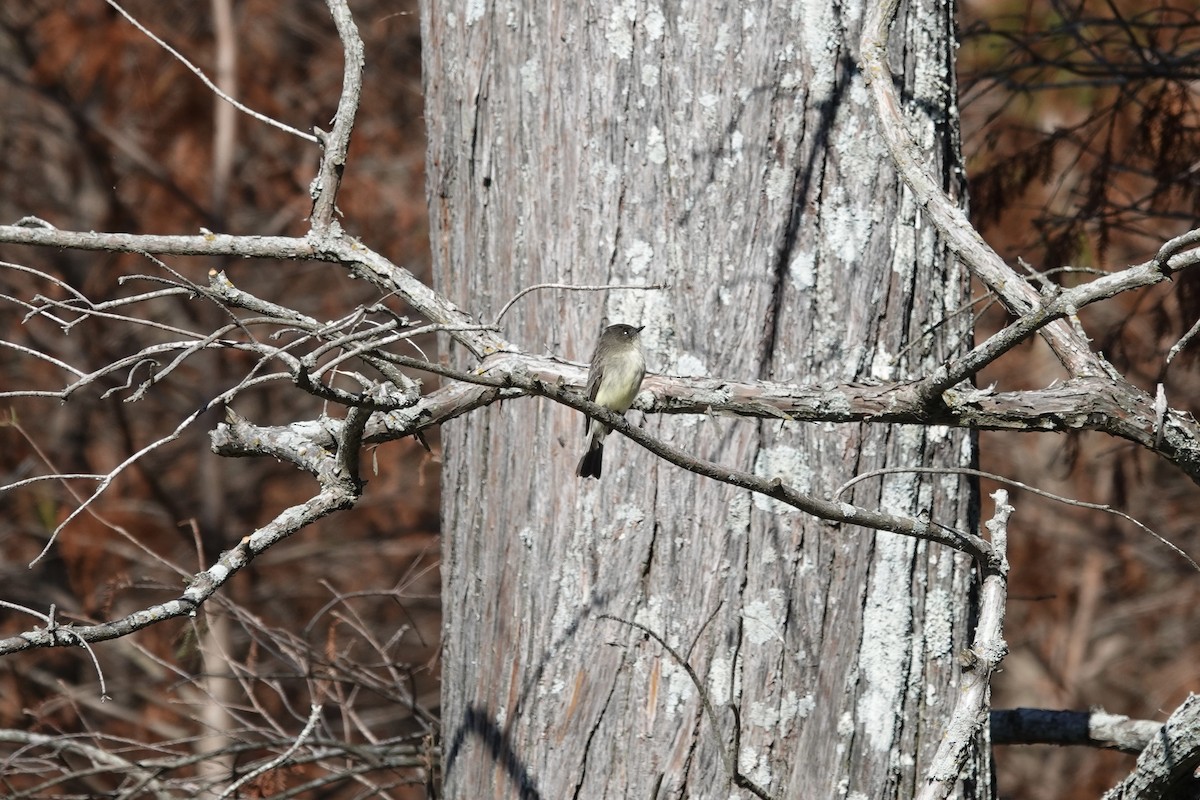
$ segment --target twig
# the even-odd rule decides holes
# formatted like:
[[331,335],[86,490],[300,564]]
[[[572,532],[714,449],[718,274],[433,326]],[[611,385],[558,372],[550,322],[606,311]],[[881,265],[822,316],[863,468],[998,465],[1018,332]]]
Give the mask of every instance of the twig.
[[331,131],[327,134],[318,130],[322,153],[320,164],[309,189],[313,204],[310,220],[312,234],[319,239],[331,233],[336,236],[341,233],[334,225],[337,195],[345,165],[355,118],[361,97],[364,60],[364,46],[347,4],[344,0],[325,0],[344,49],[343,84]]
[[1151,720],[1132,719],[1126,716],[1106,713],[1102,710],[1072,711],[1031,708],[1017,708],[990,711],[990,736],[992,745],[1029,745],[1034,744],[1079,745],[1117,750],[1128,753],[1140,753],[1162,731],[1162,723]]
[[[51,458],[17,420],[14,414],[4,425],[14,428],[46,466],[54,473],[47,476],[40,476],[37,480],[56,480],[62,482],[64,488],[76,502],[84,503],[81,495],[66,480],[73,477],[81,477],[99,481],[109,480],[110,475],[70,475],[59,472]],[[120,535],[135,547],[153,560],[183,576],[188,576],[187,572],[155,552],[125,527],[112,522],[88,506],[88,514],[101,524]],[[0,487],[0,494],[13,486]]]
[[247,107],[225,93],[198,68],[176,50],[148,29],[126,11],[114,0],[106,0],[106,2],[141,32],[161,47],[201,80],[213,93],[239,110],[255,119],[310,142],[317,143],[318,139],[314,135],[296,129]]
[[981,562],[996,565],[996,556],[990,544],[975,534],[944,529],[925,520],[894,515],[846,503],[822,499],[785,484],[780,477],[767,478],[702,459],[653,437],[618,414],[560,385],[550,386],[530,377],[513,375],[508,378],[513,384],[537,394],[551,398],[602,421],[656,455],[672,463],[709,478],[756,492],[826,520],[896,533],[941,544],[966,553]]
[[[1018,316],[1025,316],[1042,305],[1041,297],[1027,282],[1020,278],[977,233],[965,214],[928,171],[927,162],[907,128],[900,109],[900,101],[888,61],[888,37],[900,0],[882,0],[870,5],[864,22],[860,48],[863,72],[888,149],[897,172],[915,196],[917,202],[938,230],[946,247]],[[1105,375],[1100,361],[1083,340],[1063,323],[1045,323],[1044,337],[1056,356],[1073,376]]]
[[925,474],[955,474],[983,478],[1011,486],[1041,497],[1076,507],[1108,513],[1128,521],[1169,548],[1187,561],[1192,568],[1200,573],[1200,565],[1183,550],[1132,516],[1108,505],[1079,500],[1058,495],[1036,487],[993,473],[966,468],[946,467],[894,467],[872,470],[858,475],[845,483],[834,492],[834,497],[839,496],[855,484],[873,477],[890,474],[914,473]]
[[[118,638],[170,618],[191,615],[223,585],[257,556],[278,542],[327,515],[351,506],[358,497],[347,491],[349,486],[332,478],[332,459],[326,455],[316,470],[329,484],[322,492],[305,502],[281,511],[273,520],[244,538],[240,544],[222,554],[212,566],[192,578],[182,594],[176,599],[139,610],[117,620],[91,625],[72,626],[70,632],[77,643],[103,641]],[[62,646],[63,642],[50,632],[33,630],[0,640],[0,655],[36,648]]]
[[248,773],[230,785],[218,796],[218,800],[233,796],[236,791],[251,780],[286,763],[311,735],[320,719],[321,709],[320,704],[312,704],[307,722],[305,726],[289,748],[282,753],[278,757]]
[[1013,511],[1006,490],[999,489],[992,495],[995,505],[994,517],[985,524],[991,535],[991,544],[998,563],[984,565],[978,621],[971,648],[962,654],[962,682],[957,694],[955,705],[933,760],[925,774],[925,778],[916,796],[916,800],[943,800],[948,797],[960,779],[969,752],[985,721],[990,698],[990,677],[1008,651],[1002,636],[1007,592],[1007,521]]
[[520,298],[534,291],[546,289],[556,289],[568,291],[599,291],[624,289],[635,290],[660,290],[666,288],[666,284],[613,284],[579,285],[556,283],[543,283],[527,287],[518,292],[505,304],[497,315],[493,324],[497,327],[501,319],[505,314]]
[[1134,772],[1103,796],[1103,800],[1173,800],[1200,796],[1200,781],[1195,774],[1200,764],[1200,695],[1190,694],[1186,700],[1173,712],[1139,757]]
[[54,528],[41,552],[28,565],[33,568],[49,551],[60,532],[91,505],[113,482],[126,469],[149,453],[179,438],[183,431],[215,403],[213,401],[194,411],[183,419],[172,432],[143,447],[128,457],[105,475],[91,495],[67,515],[64,520]]
[[[719,737],[721,733],[719,722],[706,690],[692,666],[654,630],[640,623],[607,614],[601,614],[598,618],[613,620],[641,631],[656,641],[683,668],[698,691],[704,711],[712,727]],[[740,788],[744,788],[763,800],[775,800],[774,796],[769,793],[740,772],[738,765],[740,733],[735,707],[735,724],[732,737],[733,741],[730,749],[718,745],[729,780]]]

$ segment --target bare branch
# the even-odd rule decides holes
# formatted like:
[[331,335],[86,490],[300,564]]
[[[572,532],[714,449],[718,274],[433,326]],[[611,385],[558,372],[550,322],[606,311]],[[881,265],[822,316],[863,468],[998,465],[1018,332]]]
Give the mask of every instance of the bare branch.
[[950,795],[960,778],[969,752],[987,717],[986,713],[990,703],[990,677],[1009,650],[1002,636],[1007,596],[1007,521],[1014,509],[1008,502],[1007,490],[999,489],[992,496],[995,503],[994,516],[986,523],[995,559],[992,563],[982,565],[983,572],[979,616],[971,648],[961,654],[962,676],[956,703],[937,751],[925,774],[925,779],[916,796],[918,800],[943,800]]
[[32,566],[41,560],[53,545],[58,534],[89,507],[100,495],[104,493],[117,477],[132,465],[149,453],[177,439],[186,428],[212,405],[208,404],[185,417],[172,432],[141,448],[128,457],[105,475],[91,495],[67,515],[52,531],[43,549],[29,565]]
[[[0,729],[0,742],[23,744],[33,748],[42,747],[57,751],[64,751],[77,754],[89,760],[95,767],[94,773],[114,771],[120,774],[132,776],[140,781],[139,789],[148,789],[160,800],[174,800],[178,796],[157,778],[157,769],[122,758],[107,749],[81,741],[79,736],[57,734],[53,735],[7,729]],[[9,795],[14,798],[22,795]],[[39,789],[47,786],[43,784]]]
[[659,290],[667,288],[665,284],[651,284],[647,285],[635,284],[576,285],[556,283],[543,283],[529,286],[516,293],[501,309],[495,317],[494,325],[498,325],[500,321],[510,308],[520,299],[531,292],[548,289],[554,289],[568,291],[597,291],[620,290]]
[[344,49],[343,87],[332,129],[328,134],[318,130],[322,153],[319,169],[310,186],[310,195],[314,203],[310,220],[313,233],[320,238],[330,232],[337,233],[339,229],[333,223],[337,195],[345,165],[355,118],[361,97],[363,67],[365,58],[363,44],[347,4],[342,0],[327,0],[327,5],[332,16]]
[[[320,719],[321,706],[314,703],[310,709],[310,714],[306,724],[291,746],[277,757],[247,773],[232,783],[218,796],[218,800],[233,796],[235,792],[250,781],[267,772],[286,764],[311,735]],[[248,695],[253,696],[252,691]]]
[[[882,0],[870,5],[863,29],[861,47],[864,76],[876,107],[877,115],[895,167],[941,235],[947,247],[1016,315],[1023,316],[1035,311],[1041,303],[1038,293],[1008,266],[982,238],[970,223],[962,209],[953,201],[927,171],[924,159],[905,125],[888,61],[887,40],[900,0]],[[1083,341],[1067,326],[1058,322],[1048,322],[1042,334],[1063,365],[1076,377],[1101,376],[1106,374],[1097,358]]]
[[118,638],[171,618],[190,615],[234,575],[246,566],[257,556],[278,542],[327,515],[350,506],[357,498],[347,483],[335,481],[321,493],[302,504],[285,509],[275,519],[243,539],[237,546],[226,552],[208,569],[194,577],[179,598],[140,610],[117,620],[91,625],[49,626],[45,629],[37,629],[0,640],[0,655],[37,648],[70,646]]
[[126,11],[114,0],[105,0],[108,4],[145,35],[161,47],[201,80],[213,93],[234,107],[257,120],[308,141],[316,143],[318,139],[311,134],[305,133],[247,107],[225,93],[197,67],[177,51],[149,30]]
[[[651,375],[645,379],[642,394],[633,407],[651,413],[717,413],[741,417],[809,422],[863,422],[953,426],[984,430],[1053,431],[1098,430],[1126,439],[1167,459],[1195,481],[1200,483],[1200,425],[1187,413],[1169,409],[1161,431],[1156,427],[1153,398],[1126,382],[1103,378],[1076,378],[1045,389],[1013,392],[966,388],[946,391],[940,401],[926,401],[916,383],[856,383],[809,386],[762,381],[750,382]],[[431,372],[478,385],[525,388],[529,383],[516,379],[525,376],[547,385],[582,386],[583,369],[567,362],[506,351],[486,357],[480,369],[470,373],[435,367]],[[376,441],[373,428],[368,426],[368,441]]]
[[1191,694],[1171,715],[1142,752],[1134,772],[1103,796],[1104,800],[1165,800],[1169,798],[1197,797],[1200,790],[1200,779],[1195,774],[1200,765],[1200,695]]
[[944,545],[963,552],[983,563],[999,568],[998,556],[986,541],[972,533],[946,530],[928,521],[884,513],[846,503],[822,499],[784,484],[779,477],[764,477],[699,458],[659,440],[629,422],[624,417],[559,384],[549,385],[537,379],[521,375],[510,375],[509,379],[513,384],[533,393],[550,398],[588,414],[623,434],[659,457],[698,474],[761,494],[826,520],[896,533]]
[[1109,714],[1100,710],[1086,711],[1069,711],[1027,708],[992,710],[990,716],[991,741],[993,745],[1031,745],[1035,744],[1078,745],[1118,750],[1130,753],[1140,753],[1162,731],[1162,723],[1149,720],[1139,720],[1120,715]]
[[278,260],[323,261],[344,264],[354,275],[379,287],[384,294],[394,294],[432,321],[445,326],[452,337],[480,359],[488,353],[512,349],[508,343],[419,280],[409,271],[394,264],[332,226],[329,230],[303,237],[240,236],[207,232],[197,236],[149,235],[63,231],[53,228],[34,228],[0,225],[0,243],[18,244],[79,250],[189,256],[255,258]]
[[962,468],[918,467],[897,467],[873,470],[857,475],[845,483],[834,492],[835,498],[854,485],[866,479],[888,474],[918,473],[925,474],[956,474],[984,478],[1018,488],[1038,496],[1068,505],[1108,513],[1127,521],[1169,548],[1184,559],[1195,571],[1200,572],[1200,567],[1190,555],[1143,523],[1125,512],[1105,504],[1094,503],[1061,496],[997,474],[973,469]]

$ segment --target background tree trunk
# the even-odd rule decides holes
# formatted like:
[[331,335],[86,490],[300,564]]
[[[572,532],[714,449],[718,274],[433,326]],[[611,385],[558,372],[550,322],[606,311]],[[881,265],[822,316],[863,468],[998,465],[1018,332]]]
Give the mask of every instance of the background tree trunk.
[[[521,300],[503,319],[505,335],[527,347],[586,362],[603,318],[643,325],[651,372],[798,382],[905,378],[969,344],[969,323],[960,314],[934,330],[967,297],[967,277],[944,252],[900,185],[879,140],[857,64],[861,4],[757,4],[753,10],[682,3],[470,4],[422,2],[432,247],[437,287],[459,303],[494,316],[514,293],[535,283],[667,283],[665,291],[537,292]],[[732,727],[741,721],[740,771],[778,797],[909,797],[943,731],[970,613],[970,563],[916,540],[824,523],[658,461],[620,436],[610,437],[603,480],[582,482],[572,472],[584,445],[580,415],[545,400],[521,400],[459,419],[444,428],[444,762],[447,797],[726,797]],[[975,449],[968,433],[935,429],[653,417],[645,422],[655,434],[692,452],[825,494],[860,472],[884,466],[971,465]],[[954,103],[952,6],[922,1],[902,10],[895,33],[914,130],[951,187],[959,174]],[[957,478],[895,475],[860,483],[848,499],[967,530],[977,519],[973,491]],[[717,711],[719,731],[702,715],[699,691],[663,646],[604,614],[635,621],[657,632],[693,665]],[[987,797],[987,782],[967,779],[962,797]]]

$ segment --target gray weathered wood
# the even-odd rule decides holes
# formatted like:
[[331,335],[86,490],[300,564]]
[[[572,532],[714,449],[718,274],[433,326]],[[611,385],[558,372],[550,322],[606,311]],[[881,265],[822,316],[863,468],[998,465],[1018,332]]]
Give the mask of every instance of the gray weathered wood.
[[[603,318],[642,325],[652,372],[803,383],[910,377],[970,344],[961,316],[925,335],[966,297],[966,277],[944,254],[894,174],[878,138],[855,58],[862,4],[467,4],[423,2],[432,238],[437,285],[453,301],[491,319],[518,290],[536,283],[667,283],[666,291],[534,292],[506,313],[503,334],[522,346],[586,361]],[[969,563],[950,552],[902,537],[823,523],[663,464],[615,434],[607,443],[604,479],[582,482],[571,472],[584,444],[580,417],[546,400],[524,398],[470,414],[444,426],[444,763],[447,797],[635,798],[745,796],[730,786],[724,757],[739,708],[742,773],[778,798],[909,798],[938,741],[957,681],[956,652],[967,640]],[[938,428],[665,416],[647,418],[648,429],[698,454],[825,493],[859,472],[885,465],[970,465],[974,451],[970,434]],[[913,129],[950,187],[957,185],[950,7],[925,1],[902,13],[896,32]],[[856,487],[852,500],[966,529],[974,523],[974,497],[963,480],[945,477],[891,475]],[[718,712],[720,731],[701,715],[699,694],[683,670],[652,638],[603,614],[637,622],[657,632],[692,664]],[[972,776],[960,796],[986,797],[988,789]],[[452,364],[470,366],[469,354],[451,351]]]

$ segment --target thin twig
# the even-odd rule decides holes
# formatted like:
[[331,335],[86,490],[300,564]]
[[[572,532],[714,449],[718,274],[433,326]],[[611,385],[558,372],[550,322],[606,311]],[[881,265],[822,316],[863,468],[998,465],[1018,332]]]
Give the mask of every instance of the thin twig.
[[261,775],[286,763],[311,735],[320,719],[321,709],[320,704],[312,704],[306,725],[295,739],[290,747],[282,753],[278,757],[248,773],[230,785],[218,796],[218,800],[230,797],[245,784]]
[[980,596],[979,616],[971,648],[961,656],[962,676],[954,706],[937,750],[916,796],[916,800],[945,800],[960,780],[968,757],[986,720],[990,699],[990,678],[1007,652],[1007,646],[1003,639],[1003,624],[1005,616],[1007,595],[1007,522],[1014,509],[1009,505],[1007,490],[999,489],[992,495],[995,505],[994,515],[986,524],[999,563],[984,566]]
[[[707,692],[695,670],[685,658],[681,655],[656,632],[641,623],[607,614],[600,614],[599,618],[618,622],[641,631],[656,641],[686,672],[698,692],[704,711],[714,731],[720,736],[721,730],[718,719]],[[740,731],[736,729],[738,720],[735,708],[735,727],[732,748],[718,746],[729,780],[740,788],[744,788],[763,800],[775,800],[775,797],[739,771],[737,745],[740,740]]]
[[501,319],[510,308],[522,297],[534,291],[546,289],[555,289],[567,291],[595,291],[618,290],[660,290],[666,288],[666,284],[607,284],[585,285],[554,283],[543,283],[526,287],[514,295],[502,308],[495,318],[494,326],[498,326]]
[[1020,489],[1041,497],[1076,507],[1108,513],[1126,520],[1159,541],[1187,561],[1199,573],[1200,565],[1184,551],[1143,523],[1125,512],[1104,504],[1094,503],[1066,497],[993,473],[967,468],[945,467],[892,467],[873,470],[857,475],[845,483],[834,492],[834,497],[839,496],[854,485],[862,481],[882,475],[908,473],[931,474],[955,474],[988,479]]
[[105,1],[136,28],[166,51],[200,79],[213,93],[239,110],[259,121],[315,144],[319,141],[316,136],[296,129],[252,109],[239,102],[225,93],[196,66],[132,16],[114,0]]

